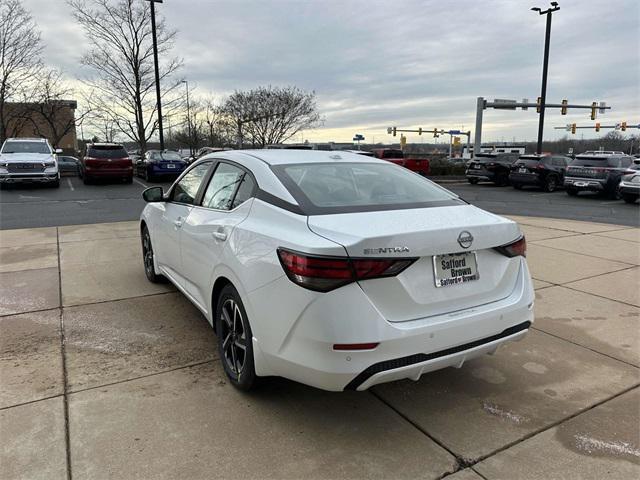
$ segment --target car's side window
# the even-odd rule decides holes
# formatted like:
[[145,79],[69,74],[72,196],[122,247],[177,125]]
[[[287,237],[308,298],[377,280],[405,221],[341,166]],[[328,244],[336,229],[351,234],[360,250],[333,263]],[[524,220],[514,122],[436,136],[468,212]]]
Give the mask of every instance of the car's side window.
[[227,163],[219,163],[207,187],[202,204],[203,207],[221,210],[230,210],[232,207],[234,196],[245,175],[245,170]]
[[255,187],[255,183],[253,179],[249,174],[245,173],[239,187],[233,200],[231,208],[235,208],[243,203],[250,198],[253,194]]
[[196,197],[201,184],[207,173],[211,165],[211,162],[206,162],[198,165],[189,170],[174,187],[171,196],[171,200],[175,202],[191,205],[195,203]]

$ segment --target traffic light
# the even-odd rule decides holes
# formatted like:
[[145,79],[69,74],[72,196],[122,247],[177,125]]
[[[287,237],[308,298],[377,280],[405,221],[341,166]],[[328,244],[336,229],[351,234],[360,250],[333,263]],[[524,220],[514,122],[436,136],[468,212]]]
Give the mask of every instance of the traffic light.
[[576,133],[576,124],[574,123],[572,124],[571,125],[571,133],[574,134]]
[[541,109],[542,99],[542,97],[538,97],[537,100],[537,104],[536,109],[537,113],[540,113]]
[[561,112],[562,115],[566,115],[567,114],[567,110],[568,100],[564,99],[563,99],[561,103],[562,103]]
[[418,135],[422,135],[422,127],[419,127],[418,133],[420,134]]
[[438,138],[438,133],[437,128],[434,128],[433,133],[434,138]]
[[396,127],[393,127],[392,132],[392,133],[395,138],[396,134]]
[[454,139],[454,145],[456,146],[460,145],[460,137],[455,136]]
[[591,111],[591,120],[595,120],[596,118],[596,111],[598,107],[596,102],[592,102]]
[[407,139],[404,135],[401,135],[400,142],[400,147],[403,151],[406,146],[407,140]]
[[600,125],[601,125],[599,122],[595,124],[595,131],[598,132],[600,131]]
[[621,131],[626,131],[627,126],[627,122],[621,122]]

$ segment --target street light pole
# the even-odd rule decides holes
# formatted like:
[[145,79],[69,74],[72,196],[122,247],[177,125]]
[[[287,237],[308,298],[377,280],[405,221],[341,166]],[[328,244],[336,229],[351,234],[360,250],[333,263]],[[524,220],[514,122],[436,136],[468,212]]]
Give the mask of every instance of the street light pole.
[[163,3],[163,0],[146,0],[150,2],[153,48],[155,72],[155,79],[157,102],[157,108],[158,126],[160,147],[161,151],[164,151],[164,146],[163,127],[162,120],[161,99],[160,80],[159,75],[158,54],[156,28],[155,13],[155,3]]
[[537,153],[542,154],[542,146],[544,122],[546,96],[549,52],[551,28],[552,14],[554,11],[558,11],[560,8],[557,2],[553,1],[551,3],[552,8],[543,11],[538,7],[533,7],[531,10],[539,12],[540,15],[546,15],[546,27],[544,53],[542,79],[540,106],[538,135],[537,142]]
[[185,83],[186,87],[187,112],[188,131],[189,141],[189,146],[190,156],[192,156],[194,152],[193,151],[192,145],[193,141],[192,134],[190,114],[189,88],[187,80],[182,80],[182,83]]

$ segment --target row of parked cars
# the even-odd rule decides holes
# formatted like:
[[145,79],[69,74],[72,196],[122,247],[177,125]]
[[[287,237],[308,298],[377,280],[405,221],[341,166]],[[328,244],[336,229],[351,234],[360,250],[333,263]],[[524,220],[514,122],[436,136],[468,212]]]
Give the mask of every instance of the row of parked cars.
[[548,192],[552,192],[559,188],[563,187],[568,195],[576,196],[581,192],[598,192],[614,198],[621,198],[628,203],[634,203],[640,197],[640,159],[617,151],[588,151],[573,158],[557,154],[525,155],[510,153],[479,153],[467,166],[466,177],[470,184],[476,184],[481,181],[489,181],[501,186],[510,184],[516,189],[521,189],[525,186],[537,186]]

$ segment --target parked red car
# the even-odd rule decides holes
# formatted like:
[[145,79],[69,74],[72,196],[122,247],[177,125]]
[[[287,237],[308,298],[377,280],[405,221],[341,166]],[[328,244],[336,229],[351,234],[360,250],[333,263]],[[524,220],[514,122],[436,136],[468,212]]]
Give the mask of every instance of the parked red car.
[[403,150],[387,148],[375,149],[372,152],[376,158],[383,159],[404,167],[410,170],[425,176],[430,174],[430,163],[428,159],[405,158]]
[[86,185],[97,179],[121,179],[128,183],[132,183],[133,179],[133,163],[127,152],[121,144],[109,143],[93,143],[87,145],[86,153],[81,162],[80,167],[80,176]]

